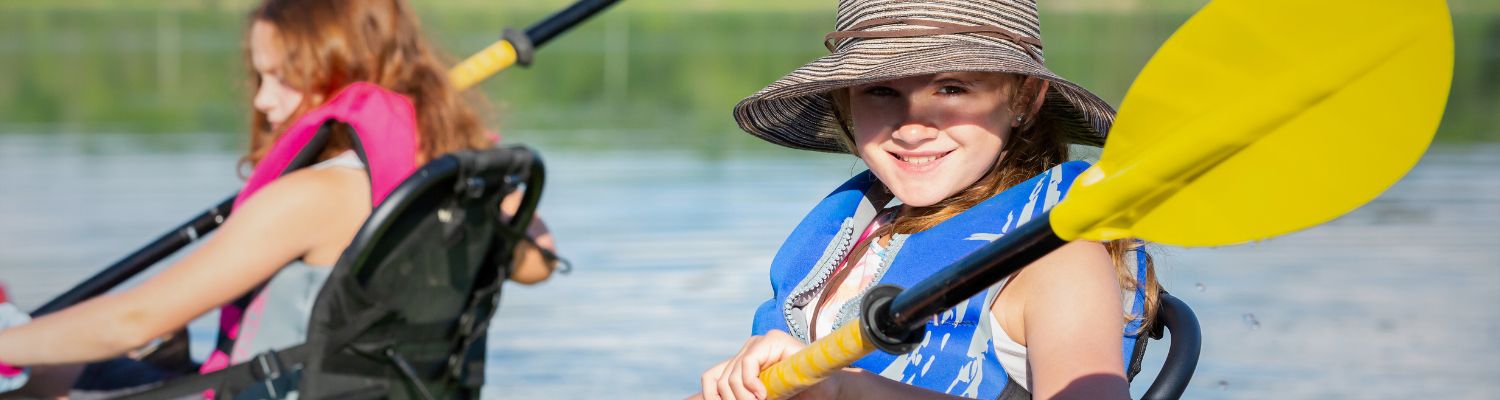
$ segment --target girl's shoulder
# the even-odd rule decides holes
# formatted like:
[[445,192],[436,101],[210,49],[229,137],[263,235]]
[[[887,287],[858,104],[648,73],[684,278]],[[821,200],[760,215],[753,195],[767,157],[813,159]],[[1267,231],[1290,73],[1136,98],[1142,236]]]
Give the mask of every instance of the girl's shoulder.
[[[263,210],[278,214],[287,213],[297,215],[337,213],[350,209],[368,209],[370,202],[370,182],[365,170],[349,168],[303,168],[280,177],[268,184],[247,201],[244,208],[248,211],[255,210]],[[365,207],[356,207],[361,203]]]
[[[1013,327],[1023,327],[1021,331],[1032,332],[1043,326],[1071,326],[1092,320],[1092,315],[1112,315],[1118,317],[1120,310],[1120,283],[1109,254],[1103,245],[1097,242],[1080,241],[1068,244],[1043,257],[1015,274],[1010,280],[1001,294],[1003,298],[991,307],[999,307],[1008,303],[1012,306],[1005,314],[1018,316],[1021,321],[1002,322],[1008,331]],[[1017,341],[1029,347],[1032,343],[1023,333]],[[1113,324],[1118,319],[1106,319]]]
[[234,223],[244,246],[267,248],[290,246],[297,249],[295,253],[310,264],[321,265],[332,264],[372,211],[369,179],[363,170],[348,168],[304,168],[281,177],[268,184],[235,209],[230,222]]
[[[1088,241],[1081,241],[1067,244],[1033,263],[1044,267],[1034,268],[1028,267],[1018,272],[1018,279],[1037,286],[1046,287],[1048,294],[1074,298],[1076,294],[1089,292],[1085,285],[1079,285],[1078,282],[1105,280],[1110,281],[1117,280],[1112,258],[1102,243]],[[1118,290],[1103,292],[1117,296]],[[1109,287],[1118,287],[1118,284],[1113,284]]]

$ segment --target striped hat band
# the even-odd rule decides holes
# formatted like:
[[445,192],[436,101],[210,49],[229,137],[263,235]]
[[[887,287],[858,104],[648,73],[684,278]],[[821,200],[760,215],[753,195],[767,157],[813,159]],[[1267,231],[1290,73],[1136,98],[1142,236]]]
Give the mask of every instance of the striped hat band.
[[[903,38],[960,34],[977,34],[1011,42],[1024,50],[1037,62],[1044,62],[1039,49],[1043,48],[1041,41],[1035,38],[1023,36],[1002,27],[990,25],[968,25],[932,20],[888,18],[879,18],[863,21],[848,29],[829,33],[824,37],[824,45],[831,52],[836,52],[840,46],[856,38],[866,39],[871,38]],[[895,30],[868,30],[877,27],[898,25],[925,26],[930,28],[899,29]],[[1034,50],[1025,45],[1035,46]]]

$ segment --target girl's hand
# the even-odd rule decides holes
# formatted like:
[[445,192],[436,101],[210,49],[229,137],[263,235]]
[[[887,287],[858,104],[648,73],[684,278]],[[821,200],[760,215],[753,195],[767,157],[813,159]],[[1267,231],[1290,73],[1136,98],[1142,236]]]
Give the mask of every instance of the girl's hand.
[[[719,400],[746,400],[767,398],[766,386],[760,382],[760,371],[802,350],[807,344],[779,330],[772,330],[764,335],[751,337],[735,356],[710,368],[702,375],[703,392],[695,395],[690,399]],[[804,400],[829,399],[838,398],[840,377],[844,373],[837,373],[796,395],[793,399]]]
[[[546,280],[559,265],[560,260],[556,256],[557,250],[555,240],[547,226],[539,215],[534,215],[532,221],[528,226],[527,235],[533,240],[520,243],[516,246],[515,255],[516,264],[512,270],[508,279],[518,283],[529,285]],[[501,202],[501,210],[505,221],[509,222],[519,209],[524,192],[517,191],[507,195]]]

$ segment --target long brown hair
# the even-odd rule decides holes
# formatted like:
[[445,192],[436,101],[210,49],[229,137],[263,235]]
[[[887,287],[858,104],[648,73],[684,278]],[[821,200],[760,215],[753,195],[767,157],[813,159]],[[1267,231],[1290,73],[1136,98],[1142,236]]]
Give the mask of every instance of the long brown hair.
[[[426,161],[455,150],[483,148],[491,145],[472,106],[448,83],[445,65],[421,33],[417,20],[403,0],[267,0],[250,14],[250,22],[265,21],[276,28],[275,39],[286,53],[281,71],[283,81],[304,94],[302,103],[285,126],[307,111],[317,107],[348,84],[361,81],[373,83],[409,97],[416,108],[420,154]],[[271,126],[264,113],[252,109],[250,147],[242,162],[252,165],[259,161],[283,132]],[[325,157],[352,148],[346,135],[332,135],[324,152]],[[260,77],[250,63],[247,34],[245,56],[251,89],[260,88]],[[471,101],[482,102],[482,98],[474,97]]]
[[[1008,189],[1069,160],[1069,145],[1063,123],[1048,118],[1043,114],[1026,118],[1024,124],[1011,133],[998,160],[978,181],[950,197],[930,206],[922,207],[905,206],[893,222],[882,226],[871,233],[871,238],[880,238],[893,234],[911,234],[931,228]],[[1132,258],[1139,254],[1145,254],[1139,241],[1126,239],[1107,242],[1105,246],[1111,257],[1123,290],[1144,289],[1145,301],[1142,315],[1125,315],[1126,321],[1139,317],[1143,319],[1143,326],[1151,322],[1157,309],[1160,286],[1155,277],[1153,260],[1148,255],[1142,258],[1145,264],[1144,282],[1138,281]],[[1019,75],[1009,75],[1011,82],[1004,87],[1011,91],[1007,98],[1020,105],[1019,109],[1027,110],[1040,86],[1024,85]],[[848,89],[832,91],[833,103],[847,134],[854,131]],[[848,263],[853,266],[874,240],[870,240],[856,246],[850,253]],[[840,141],[851,154],[859,154],[853,138],[840,136]],[[830,289],[838,284],[829,284]]]

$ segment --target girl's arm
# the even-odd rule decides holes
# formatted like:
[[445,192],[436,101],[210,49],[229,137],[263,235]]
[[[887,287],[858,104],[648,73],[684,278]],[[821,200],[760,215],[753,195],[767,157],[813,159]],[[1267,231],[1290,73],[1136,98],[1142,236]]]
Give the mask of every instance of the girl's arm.
[[[1031,391],[1034,398],[1051,399],[1128,399],[1129,387],[1123,371],[1122,346],[1123,309],[1120,284],[1111,258],[1102,244],[1094,242],[1074,242],[1027,266],[1005,290],[1021,289],[1023,312],[1022,330],[1031,368]],[[827,380],[799,395],[797,399],[963,399],[895,381],[866,371],[846,370],[834,374]],[[753,365],[767,365],[801,348],[801,343],[787,337],[770,346],[786,348],[768,353],[773,360],[756,360]],[[764,393],[758,382],[745,377],[744,382],[757,394]],[[752,349],[741,353],[759,354]]]
[[1025,332],[1018,342],[1026,346],[1030,368],[1031,392],[1035,398],[1096,399],[1128,398],[1129,386],[1124,373],[1121,352],[1124,317],[1119,280],[1111,258],[1102,243],[1081,241],[1069,244],[1035,262],[1019,273],[1007,290],[1019,290],[1021,321],[1011,317],[1015,308],[1008,308],[1006,313],[997,312],[1002,303],[997,301],[995,315],[1007,315],[1010,323],[1005,326],[1007,332]]
[[16,328],[0,331],[0,359],[15,365],[46,365],[93,361],[115,357],[185,325],[194,318],[216,307],[229,302],[267,280],[284,265],[309,253],[311,249],[330,239],[329,227],[348,226],[349,233],[344,236],[344,246],[358,225],[360,204],[365,215],[369,213],[367,184],[340,174],[363,172],[328,169],[301,171],[287,176],[266,187],[236,210],[215,235],[209,237],[201,247],[157,275],[128,290],[98,297]]
[[[546,258],[538,248],[527,243],[522,243],[516,247],[516,252],[514,256],[517,261],[509,279],[516,282],[529,285],[537,283],[549,278],[558,261]],[[527,235],[531,237],[537,245],[555,254],[556,250],[555,239],[539,215],[534,214],[534,218],[528,226]],[[515,214],[521,204],[522,192],[517,192],[507,195],[502,201],[501,206],[502,212],[508,219]]]

